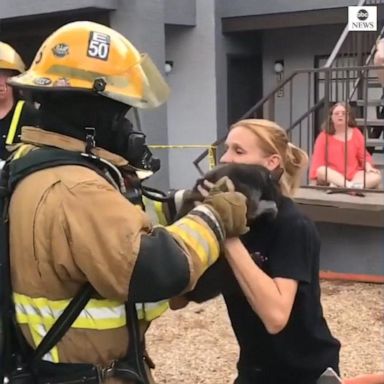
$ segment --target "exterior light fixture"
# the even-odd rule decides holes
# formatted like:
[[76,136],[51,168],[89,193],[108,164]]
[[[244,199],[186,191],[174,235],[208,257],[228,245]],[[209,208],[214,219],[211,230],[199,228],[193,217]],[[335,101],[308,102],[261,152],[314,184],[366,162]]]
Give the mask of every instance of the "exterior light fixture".
[[172,72],[173,68],[173,61],[171,61],[167,60],[166,62],[165,60],[164,70],[167,75]]

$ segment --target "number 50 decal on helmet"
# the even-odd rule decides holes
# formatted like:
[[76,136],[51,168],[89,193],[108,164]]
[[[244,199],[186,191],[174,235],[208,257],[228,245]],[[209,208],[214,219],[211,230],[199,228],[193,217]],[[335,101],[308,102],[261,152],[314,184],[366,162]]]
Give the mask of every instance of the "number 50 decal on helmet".
[[97,58],[103,60],[107,60],[109,55],[110,45],[110,36],[106,34],[97,32],[91,32],[90,34],[90,38],[88,48],[88,56],[90,57]]
[[23,74],[10,79],[9,83],[17,87],[56,92],[68,91],[72,90],[97,93],[104,96],[138,108],[154,108],[165,102],[169,94],[169,88],[161,74],[148,55],[142,54],[122,35],[116,31],[103,25],[86,21],[80,21],[67,24],[56,31],[45,40],[39,50],[30,68]]

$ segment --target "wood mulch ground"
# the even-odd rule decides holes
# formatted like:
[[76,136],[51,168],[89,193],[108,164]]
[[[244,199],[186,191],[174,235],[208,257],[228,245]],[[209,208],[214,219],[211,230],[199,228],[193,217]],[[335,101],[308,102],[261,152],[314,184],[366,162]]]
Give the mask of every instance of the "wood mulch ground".
[[[147,337],[149,353],[156,364],[155,375],[158,384],[232,384],[235,376],[238,347],[228,320],[222,297],[200,305],[192,304],[180,311],[169,311],[151,324]],[[342,343],[340,367],[344,378],[366,373],[384,372],[384,285],[360,283],[322,281],[322,300],[325,316],[333,333]]]

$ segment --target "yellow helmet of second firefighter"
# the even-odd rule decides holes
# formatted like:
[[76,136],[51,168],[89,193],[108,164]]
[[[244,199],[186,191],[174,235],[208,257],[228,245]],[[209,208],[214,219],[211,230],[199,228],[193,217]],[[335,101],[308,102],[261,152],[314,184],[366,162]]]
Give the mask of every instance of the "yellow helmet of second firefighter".
[[24,74],[9,79],[10,84],[17,87],[55,91],[76,90],[96,93],[134,107],[143,108],[157,107],[167,100],[169,88],[161,74],[148,55],[142,54],[122,35],[113,29],[97,23],[85,21],[79,21],[67,24],[52,33],[42,44],[31,66]]
[[21,73],[25,71],[25,65],[23,61],[17,52],[8,44],[0,41],[0,69],[13,70],[18,72]]

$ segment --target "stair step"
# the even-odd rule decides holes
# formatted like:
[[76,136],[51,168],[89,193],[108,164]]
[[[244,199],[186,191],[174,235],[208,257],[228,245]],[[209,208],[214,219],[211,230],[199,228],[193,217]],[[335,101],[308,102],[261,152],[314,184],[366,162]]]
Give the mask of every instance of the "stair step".
[[370,82],[370,80],[367,84],[369,89],[370,88],[381,88],[383,87],[381,83],[379,82]]
[[361,127],[366,126],[372,127],[377,126],[383,126],[384,128],[384,119],[367,119],[366,122],[364,118],[357,118],[355,119],[357,126]]
[[367,137],[366,142],[366,146],[369,147],[384,147],[384,139],[368,139]]
[[366,106],[364,105],[371,106],[384,106],[384,100],[380,99],[379,99],[363,100],[359,99],[354,102],[358,106]]
[[384,163],[380,162],[373,161],[374,166],[379,169],[382,170],[384,169]]
[[382,170],[384,169],[384,155],[376,153],[374,153],[372,157],[373,161],[374,164],[376,168],[378,168]]

